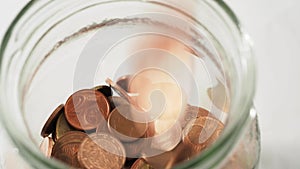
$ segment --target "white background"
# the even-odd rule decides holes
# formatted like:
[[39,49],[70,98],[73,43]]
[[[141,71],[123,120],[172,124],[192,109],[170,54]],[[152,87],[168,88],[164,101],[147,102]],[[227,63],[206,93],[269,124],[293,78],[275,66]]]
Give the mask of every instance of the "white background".
[[[255,99],[255,104],[260,115],[260,122],[262,133],[262,152],[260,168],[265,169],[293,169],[300,168],[300,99],[297,98],[300,94],[300,0],[226,0],[233,9],[241,20],[245,28],[253,39],[257,64],[258,76],[257,91]],[[27,1],[25,0],[0,0],[0,38],[2,39],[4,33],[10,23],[17,13]],[[5,144],[4,138],[0,138],[0,147]],[[2,135],[1,129],[0,134]]]

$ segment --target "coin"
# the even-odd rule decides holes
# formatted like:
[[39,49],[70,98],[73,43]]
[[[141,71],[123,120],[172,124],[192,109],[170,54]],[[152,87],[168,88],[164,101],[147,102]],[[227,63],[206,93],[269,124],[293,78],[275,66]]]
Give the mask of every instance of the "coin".
[[93,88],[93,89],[98,91],[105,95],[107,97],[113,96],[112,95],[112,91],[110,87],[105,85],[99,85],[101,86],[97,86]]
[[109,102],[110,104],[111,110],[112,110],[121,105],[129,105],[129,102],[125,99],[121,97],[115,96],[110,96],[112,97],[108,97]]
[[64,113],[62,113],[59,117],[57,121],[56,126],[55,133],[53,138],[55,139],[53,140],[57,140],[61,137],[66,133],[70,131],[74,131],[77,130],[72,127],[72,125],[71,127],[68,123],[65,117]]
[[69,97],[66,103],[65,108],[65,116],[69,124],[73,127],[79,130],[91,130],[96,129],[99,124],[104,119],[108,120],[107,119],[110,112],[110,110],[109,103],[107,99],[101,92],[89,89],[84,89],[86,90],[81,90],[75,93]]
[[154,169],[151,165],[147,163],[144,159],[141,158],[135,161],[135,162],[131,167],[131,169]]
[[117,79],[116,84],[117,84],[126,91],[128,92],[128,89],[129,83],[132,77],[132,75],[126,75],[124,76],[123,76]]
[[85,133],[77,131],[70,131],[60,138],[55,144],[52,151],[52,155],[51,156],[58,160],[59,160],[66,163],[73,167],[80,168],[81,168],[81,166],[78,161],[77,156],[78,150],[81,143],[87,135]]
[[78,159],[81,165],[86,169],[121,169],[125,163],[125,158],[126,156],[124,148],[121,142],[114,137],[108,134],[104,133],[99,133],[95,134],[92,134],[88,137],[84,139],[80,146],[78,154]]
[[64,105],[62,104],[60,105],[55,109],[46,122],[43,127],[41,131],[41,136],[43,137],[47,137],[52,133],[55,131],[56,124],[57,120],[59,117],[64,111]]
[[[148,128],[148,127],[147,123],[137,122],[130,119],[134,119],[133,115],[134,116],[138,116],[140,112],[135,111],[135,109],[128,105],[122,105],[117,107],[111,112],[111,113],[108,120],[109,128],[110,132],[116,137],[125,142],[130,142],[136,140],[141,137],[145,134]],[[142,121],[144,120],[138,119]]]
[[190,123],[190,121],[195,119],[201,116],[209,116],[207,115],[213,116],[209,111],[203,108],[194,106],[188,104],[186,107],[185,112],[184,110],[184,115],[182,119],[180,119],[180,122],[183,129],[189,121]]
[[224,126],[222,122],[221,122],[215,118],[208,116],[201,116],[194,120],[190,121],[187,125],[183,131],[183,142],[188,146],[199,152],[201,151],[210,145],[217,140],[221,133],[224,128]]
[[51,156],[52,150],[54,143],[53,139],[50,137],[45,137],[41,143],[39,147],[40,151],[47,157],[50,158]]

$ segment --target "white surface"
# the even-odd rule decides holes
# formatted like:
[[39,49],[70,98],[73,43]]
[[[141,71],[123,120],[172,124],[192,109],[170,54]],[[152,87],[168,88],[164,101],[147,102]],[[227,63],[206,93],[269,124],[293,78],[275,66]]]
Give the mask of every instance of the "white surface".
[[[300,105],[298,98],[300,94],[300,31],[300,0],[226,0],[230,5],[240,18],[246,29],[254,41],[258,72],[258,78],[257,91],[255,101],[256,106],[260,114],[260,123],[262,131],[262,146],[261,169],[289,169],[300,168],[300,130]],[[0,5],[0,38],[2,39],[4,32],[16,14],[26,2],[26,0],[1,0]],[[0,144],[4,144],[3,136],[1,137]]]

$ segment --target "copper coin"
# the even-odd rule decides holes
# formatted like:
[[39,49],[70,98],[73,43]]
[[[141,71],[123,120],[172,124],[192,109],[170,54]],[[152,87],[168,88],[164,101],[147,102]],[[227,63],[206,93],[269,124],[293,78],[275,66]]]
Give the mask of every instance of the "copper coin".
[[135,161],[135,162],[131,167],[131,169],[154,169],[151,165],[147,163],[144,159],[141,158]]
[[51,156],[52,150],[54,143],[53,139],[49,137],[45,137],[41,143],[39,147],[40,151],[47,157],[50,158]]
[[133,119],[136,114],[137,117],[139,112],[135,111],[135,109],[128,105],[121,105],[114,109],[111,113],[108,120],[109,128],[109,129],[111,133],[122,141],[126,142],[130,142],[142,137],[146,132],[148,128],[148,127],[147,123],[146,123],[137,122],[130,119]]
[[53,136],[55,137],[53,137],[55,141],[59,139],[61,137],[66,133],[70,131],[74,131],[77,130],[72,127],[72,125],[71,127],[68,123],[65,117],[65,114],[64,113],[60,115],[57,121],[56,125],[55,134]]
[[87,135],[85,133],[77,131],[70,131],[60,138],[55,144],[52,151],[52,157],[54,157],[56,159],[66,163],[73,167],[80,168],[81,166],[78,161],[77,156],[78,150],[82,142]]
[[57,120],[59,117],[64,111],[64,105],[62,104],[58,106],[50,116],[44,125],[41,131],[41,136],[43,137],[47,137],[52,133],[55,131],[56,124]]
[[105,95],[107,97],[113,96],[111,95],[113,94],[111,88],[109,86],[103,85],[99,85],[101,86],[97,86],[93,88],[93,89],[98,91]]
[[192,120],[196,119],[201,116],[205,117],[206,116],[211,115],[209,116],[213,116],[209,111],[203,108],[195,106],[189,105],[187,105],[185,111],[184,110],[184,115],[180,122],[182,127],[184,128],[188,122],[190,122]]
[[195,150],[199,152],[200,152],[217,140],[224,128],[224,124],[215,118],[209,116],[203,117],[205,116],[201,116],[194,120],[190,121],[187,125],[183,131],[183,141],[186,145],[191,147]]
[[110,112],[110,110],[109,103],[107,99],[101,92],[89,89],[85,89],[77,92],[70,96],[66,103],[65,108],[65,116],[69,124],[73,127],[80,130],[91,130],[96,129],[99,124],[103,119],[107,119]]
[[117,84],[126,91],[128,92],[129,83],[132,77],[132,75],[127,75],[123,76],[117,79],[116,84]]
[[85,169],[121,169],[125,163],[126,156],[124,148],[121,142],[114,137],[108,134],[104,133],[99,133],[97,134],[93,134],[86,138],[84,140],[80,146],[80,148],[77,156],[80,163]]
[[112,97],[108,97],[109,102],[110,104],[111,110],[112,110],[119,106],[124,105],[129,105],[129,102],[125,99],[121,97],[115,96],[110,96]]

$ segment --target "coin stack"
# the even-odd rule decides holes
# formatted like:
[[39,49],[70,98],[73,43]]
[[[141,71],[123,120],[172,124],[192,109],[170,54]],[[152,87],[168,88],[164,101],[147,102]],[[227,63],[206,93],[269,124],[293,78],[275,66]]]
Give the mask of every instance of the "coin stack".
[[[169,116],[160,115],[164,118],[152,118],[145,110],[142,106],[144,103],[140,96],[146,97],[145,92],[139,95],[135,98],[129,93],[142,88],[137,88],[132,75],[128,75],[120,78],[114,83],[111,79],[106,80],[109,86],[103,85],[95,87],[92,89],[83,89],[72,94],[67,100],[65,104],[59,105],[49,117],[41,131],[41,135],[44,139],[40,146],[41,150],[45,156],[58,160],[74,168],[91,169],[153,169],[171,168],[198,155],[218,138],[224,127],[223,123],[216,118],[208,111],[202,108],[186,104],[182,116],[178,116],[177,121],[168,126],[166,129],[162,125]],[[167,86],[169,82],[159,86],[162,90],[166,85],[169,89],[174,87]],[[162,121],[156,122],[157,119]],[[113,90],[116,92],[115,96]]]

